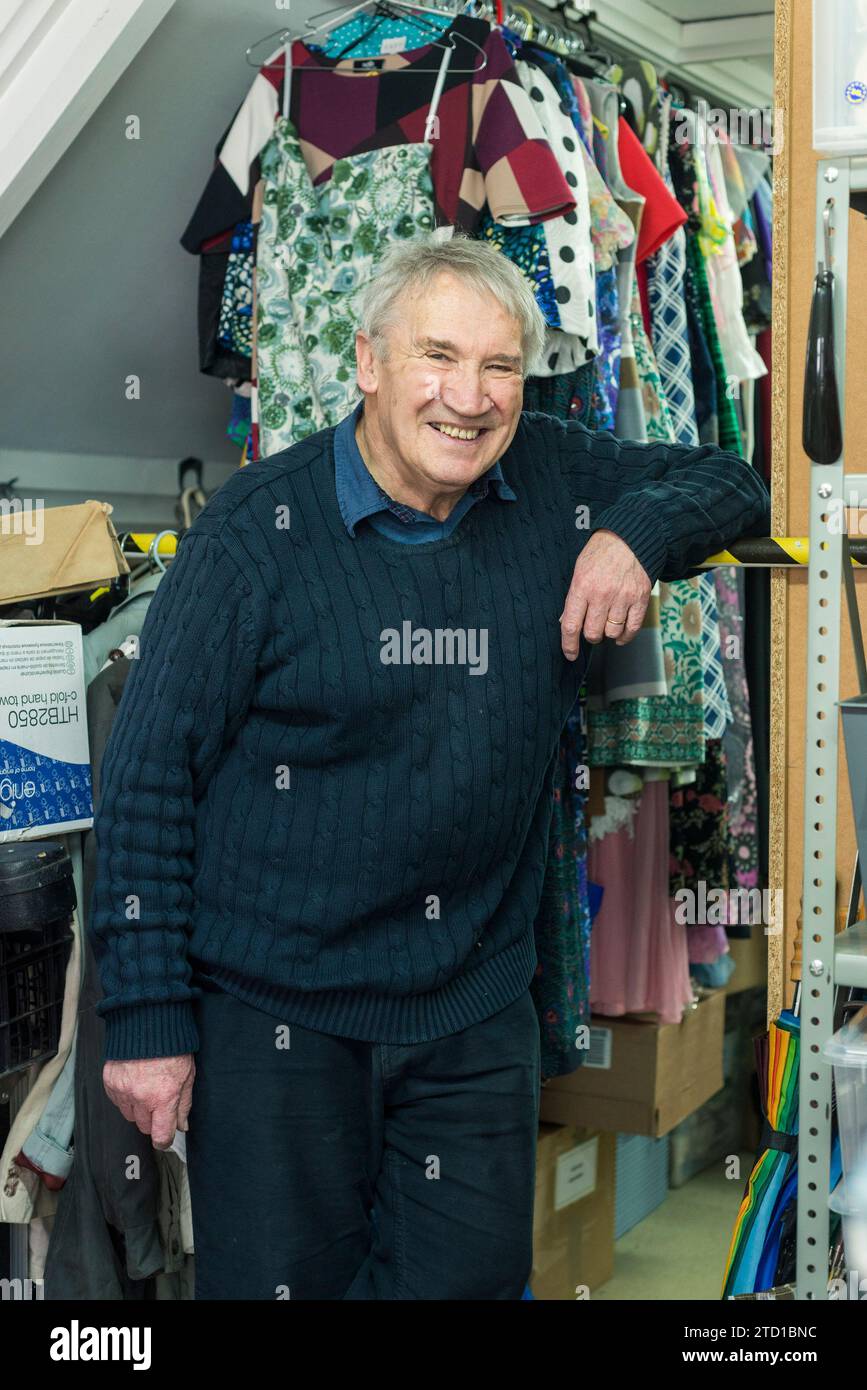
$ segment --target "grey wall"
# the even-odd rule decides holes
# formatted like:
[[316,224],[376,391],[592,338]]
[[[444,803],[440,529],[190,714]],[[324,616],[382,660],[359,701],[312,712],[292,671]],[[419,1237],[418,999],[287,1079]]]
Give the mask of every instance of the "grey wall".
[[[224,434],[231,394],[221,382],[199,375],[197,363],[196,320],[197,260],[182,249],[178,241],[211,169],[214,148],[255,75],[244,59],[246,45],[288,24],[298,29],[308,14],[327,8],[327,0],[291,0],[290,10],[270,0],[179,0],[0,242],[0,479],[19,476],[18,494],[27,495],[27,454],[39,453],[43,492],[46,455],[71,456],[57,461],[75,491],[78,465],[72,456],[105,456],[122,472],[127,457],[129,476],[117,479],[120,491],[137,491],[135,459],[177,460],[191,453],[232,467],[239,452]],[[141,376],[141,400],[126,401],[123,380],[131,372]],[[125,139],[125,119],[132,113],[141,119],[141,139]],[[212,471],[212,486],[227,476],[225,467]]]

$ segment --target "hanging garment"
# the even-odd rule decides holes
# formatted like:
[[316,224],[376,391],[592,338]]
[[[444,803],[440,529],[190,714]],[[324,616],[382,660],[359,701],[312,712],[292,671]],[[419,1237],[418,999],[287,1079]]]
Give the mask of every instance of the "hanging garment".
[[[595,162],[593,151],[592,135],[585,141],[583,124],[575,124],[581,138],[581,150],[586,176],[591,219],[591,235],[597,272],[608,269],[615,265],[618,251],[630,246],[635,239],[635,229],[629,217],[619,206]],[[584,90],[579,79],[574,79],[573,93]]]
[[597,274],[616,265],[618,252],[627,249],[636,239],[635,229],[629,216],[621,209],[603,180],[589,152],[585,149],[583,153],[587,178],[591,220],[591,233]]
[[548,327],[546,331],[542,349],[536,371],[537,375],[559,376],[581,370],[586,367],[592,369],[597,357],[587,357],[583,339],[578,335],[570,334]]
[[686,301],[691,373],[696,404],[696,420],[700,444],[719,444],[719,420],[717,410],[717,383],[713,363],[705,336],[695,289],[695,279],[687,265],[684,281],[684,296]]
[[547,325],[559,329],[560,315],[544,224],[510,228],[497,223],[489,213],[484,212],[480,222],[478,235],[499,250],[520,269],[529,283]]
[[[677,442],[694,446],[700,442],[696,414],[696,405],[692,374],[686,304],[684,296],[684,279],[686,259],[685,232],[681,224],[647,259],[646,266],[652,343]],[[673,195],[668,155],[671,99],[667,94],[659,112],[659,140],[658,157],[663,178]]]
[[237,225],[233,233],[223,287],[218,329],[218,344],[231,353],[250,356],[252,349],[252,288],[255,269],[255,238],[252,221],[246,221]]
[[[474,233],[486,200],[496,221],[515,226],[562,214],[574,207],[575,200],[517,76],[511,56],[499,32],[484,21],[459,14],[442,35],[442,44],[455,45],[437,112],[438,121],[431,164],[437,221]],[[357,153],[424,140],[435,81],[443,49],[433,44],[384,57],[376,72],[356,70],[351,57],[339,62],[297,41],[291,46],[292,73],[289,117],[297,131],[309,173],[316,185],[328,180],[334,161]],[[181,241],[193,255],[251,215],[253,190],[261,175],[260,156],[271,139],[282,106],[286,56],[284,52],[260,70],[218,149],[216,164]],[[483,49],[485,64],[472,42]]]
[[[696,165],[701,166],[703,155],[707,161],[708,185],[713,189],[713,205],[725,228],[725,236],[716,241],[706,259],[709,289],[727,377],[733,382],[755,379],[765,374],[765,367],[749,337],[743,317],[743,290],[732,227],[733,219],[727,196],[720,145],[716,140],[695,149]],[[698,179],[699,199],[703,197],[704,180]]]
[[310,180],[294,127],[280,118],[271,144],[262,156],[265,188],[257,258],[257,363],[260,448],[263,456],[276,453],[325,426],[335,425],[348,414],[357,399],[355,345],[357,323],[356,299],[388,244],[432,230],[433,218],[429,144],[403,145],[373,151],[334,163],[331,181],[317,189]]
[[651,591],[642,627],[632,640],[623,647],[606,640],[596,648],[588,681],[588,708],[595,720],[597,711],[614,707],[620,702],[667,694],[668,688],[660,632],[659,583]]
[[584,368],[555,376],[531,376],[524,383],[523,410],[538,411],[563,419],[580,413],[571,409],[573,400],[586,388],[588,373],[592,371],[592,363],[588,363]]
[[714,577],[718,601],[720,634],[724,653],[723,669],[733,716],[723,735],[723,747],[727,767],[728,805],[729,879],[735,886],[749,889],[759,887],[759,834],[756,775],[749,696],[744,655],[745,650],[744,613],[744,571],[736,567],[727,566],[715,570]]
[[[554,796],[542,896],[534,925],[537,967],[531,988],[540,1023],[543,1077],[552,1077],[574,1071],[587,1055],[575,1047],[577,1027],[589,1022],[589,959],[591,919],[587,873],[586,790],[576,784],[578,768],[586,766],[586,687],[582,685],[575,705],[560,736],[554,774]],[[577,418],[585,424],[593,361],[576,371],[557,377],[531,377],[524,385],[524,409],[541,411],[561,419]]]
[[[698,578],[659,586],[662,677],[664,684],[644,697],[641,692],[628,691],[630,698],[618,698],[614,691],[627,691],[629,650],[608,642],[604,668],[597,673],[592,665],[588,678],[588,691],[597,699],[587,701],[591,764],[654,764],[700,761],[704,744],[703,690],[705,665],[700,582]],[[673,426],[650,344],[645,333],[636,289],[634,285],[630,326],[643,414],[647,437],[674,441]],[[649,658],[648,676],[657,677],[656,660]],[[677,747],[684,751],[682,758],[668,756]],[[606,685],[605,697],[599,700],[601,681]],[[687,639],[686,626],[693,632]],[[647,635],[656,638],[655,629]]]
[[621,174],[618,156],[619,115],[616,89],[605,84],[593,83],[589,91],[594,113],[594,150],[596,161],[610,189],[633,223],[635,238],[631,244],[617,252],[617,290],[619,310],[620,370],[615,421],[615,431],[619,437],[640,440],[647,438],[645,417],[635,356],[631,315],[637,250],[644,207],[644,198],[626,186]]
[[[425,141],[437,70],[444,53],[452,54],[436,115],[431,163],[435,222],[475,234],[486,202],[498,223],[521,226],[572,211],[576,202],[514,70],[513,61],[500,33],[483,21],[460,14],[442,35],[444,47],[434,44],[386,56],[373,73],[366,64],[360,72],[350,57],[340,62],[297,41],[291,46],[290,117],[298,134],[309,175],[316,186],[329,180],[334,161],[377,149]],[[180,241],[186,250],[201,257],[198,315],[201,371],[233,379],[253,378],[248,359],[221,348],[216,338],[234,227],[253,218],[254,192],[261,178],[261,154],[273,137],[276,121],[283,108],[286,59],[283,50],[273,62],[262,67],[218,148],[213,170]]]
[[577,370],[569,412],[570,418],[576,419],[589,428],[592,412],[592,403],[595,378],[595,361],[591,361]]
[[618,155],[623,176],[630,188],[645,200],[636,253],[636,262],[641,263],[664,246],[686,221],[686,214],[654,164],[625,120],[621,117],[619,122]]
[[624,179],[621,169],[618,144],[620,113],[620,95],[616,88],[610,83],[597,79],[587,84],[585,89],[589,97],[593,118],[593,147],[595,159],[601,174],[616,200],[621,204],[635,198],[635,192]]
[[[703,729],[704,738],[722,738],[731,715],[722,667],[716,599],[713,575],[707,574],[688,582],[697,589],[701,607],[701,650]],[[660,375],[634,298],[633,302],[632,327],[638,369],[641,382],[649,438],[666,438],[675,442],[675,428]]]
[[0,1158],[0,1222],[25,1224],[34,1216],[50,1219],[65,1188],[46,1183],[24,1155],[24,1161],[18,1161],[25,1144],[36,1136],[40,1153],[39,1128],[49,1106],[49,1120],[59,1127],[57,1153],[63,1176],[69,1171],[65,1152],[68,1145],[68,1107],[53,1094],[59,1083],[61,1097],[69,1077],[67,1062],[76,1044],[76,1012],[79,1005],[83,940],[83,915],[80,903],[70,917],[72,941],[65,969],[63,999],[56,1054],[40,1064],[36,1064],[20,1074],[28,1083],[25,1098],[12,1118],[3,1142]]
[[610,709],[588,712],[589,753],[589,765],[612,765],[631,764],[672,765],[701,762],[704,755],[701,646],[701,607],[695,579],[668,584],[660,581],[660,626],[669,695],[645,700],[615,702]]
[[127,636],[140,636],[151,600],[165,572],[156,568],[131,580],[129,596],[116,606],[108,618],[83,636],[84,674],[85,684],[89,686],[104,665],[111,651],[119,647]]
[[687,281],[693,282],[703,335],[708,348],[714,372],[716,391],[716,411],[719,448],[741,454],[741,436],[738,416],[723,357],[710,296],[705,260],[700,248],[698,235],[687,235]]
[[773,262],[772,255],[772,228],[773,214],[771,185],[763,178],[758,184],[751,204],[760,248],[763,256],[765,272],[770,283],[772,279]]
[[644,324],[637,281],[633,281],[629,322],[642,401],[646,437],[675,441],[674,427],[656,360]]
[[629,821],[599,839],[594,835],[595,819],[590,824],[588,871],[591,881],[602,886],[604,891],[591,936],[591,1003],[593,1012],[611,1016],[650,1011],[658,1014],[662,1022],[678,1023],[693,997],[689,977],[686,927],[675,920],[668,893],[668,854],[669,832],[668,781],[647,780]]
[[738,265],[741,270],[753,259],[758,249],[758,244],[750,209],[747,206],[742,217],[734,221],[733,230]]
[[621,350],[620,316],[616,267],[603,271],[597,271],[596,282],[597,306],[600,340],[600,352],[595,363],[595,388],[593,398],[593,419],[591,428],[614,432],[620,384]]
[[572,87],[580,123],[579,132],[587,149],[593,154],[594,134],[593,111],[587,85],[578,75],[570,74],[570,82]]
[[729,205],[734,218],[741,218],[762,184],[769,188],[766,181],[771,169],[771,158],[764,150],[745,145],[728,143],[723,148],[731,152],[737,162],[738,170],[737,175],[726,162],[726,186]]
[[[165,1257],[159,1234],[159,1176],[152,1142],[108,1099],[102,1082],[105,1025],[95,1009],[103,994],[89,936],[85,931],[83,980],[77,1011],[76,1059],[74,1077],[74,1159],[69,1176],[59,1196],[46,1265],[45,1297],[50,1300],[80,1299],[125,1300],[146,1298],[147,1281],[165,1267]],[[104,668],[88,685],[87,711],[95,806],[99,804],[103,756],[132,664],[130,660],[121,657]],[[96,851],[93,830],[84,835],[84,897],[89,908],[94,883]],[[129,1181],[129,1159],[135,1160],[137,1180]]]
[[[576,128],[577,105],[566,71],[561,65],[536,60],[516,63],[516,72],[539,114],[540,122],[570,186],[575,190],[576,209],[543,225],[526,228],[509,228],[498,225],[489,212],[482,213],[481,234],[499,246],[522,270],[530,280],[549,328],[562,331],[556,339],[549,335],[535,373],[557,376],[583,365],[599,350],[595,298],[595,248],[591,240],[586,262],[583,254],[591,228],[587,184],[589,167],[599,177]],[[564,107],[564,84],[570,100]]]
[[702,654],[704,733],[706,739],[722,739],[733,717],[727,691],[721,654],[720,631],[714,574],[699,575],[698,582],[702,613]]
[[583,725],[583,689],[560,739],[554,782],[554,801],[543,890],[535,925],[537,965],[531,988],[540,1023],[542,1046],[542,1076],[546,1078],[573,1072],[583,1061],[586,1053],[576,1048],[576,1029],[590,1022],[589,996],[591,921],[587,877],[586,792],[575,788],[576,769],[586,764]]
[[744,318],[751,334],[769,329],[772,321],[772,299],[770,249],[766,237],[768,226],[766,214],[761,205],[761,198],[758,193],[750,205],[757,232],[757,255],[741,270],[744,296],[743,303]]
[[[579,141],[578,147],[584,166],[590,215],[590,229],[595,267],[595,306],[599,351],[596,358],[587,421],[593,429],[614,429],[620,376],[621,339],[615,263],[618,252],[629,247],[635,241],[635,229],[627,214],[619,208],[596,165],[593,153],[593,121],[589,98],[580,79],[571,77],[560,62],[543,64],[572,119]],[[562,341],[546,343],[550,370],[562,370],[569,365],[568,356],[564,356]]]
[[671,857],[670,892],[672,896],[681,888],[696,889],[701,880],[710,887],[726,889],[729,885],[728,867],[727,790],[725,755],[720,740],[708,740],[703,761],[696,771],[696,780],[692,784],[670,789],[670,839]]
[[225,287],[229,264],[233,254],[232,243],[235,233],[234,228],[202,247],[199,262],[197,322],[199,366],[201,372],[224,380],[243,381],[250,378],[250,356],[220,338],[221,327],[225,327],[224,306]]
[[[687,943],[690,965],[711,965],[731,950],[725,928],[720,925],[710,925],[702,923],[687,924]],[[675,911],[681,904],[675,903]]]
[[[648,435],[654,436],[657,426],[678,442],[695,446],[699,441],[696,418],[683,283],[685,264],[685,215],[671,193],[667,194],[681,215],[671,233],[647,260],[648,296],[656,357],[656,374],[651,370],[649,354],[643,341],[643,325],[633,313],[633,333],[645,395],[645,409],[648,419]],[[702,575],[698,581],[702,613],[702,647],[704,738],[722,738],[731,715],[722,667],[713,575]],[[666,187],[672,186],[668,168],[669,101],[665,103],[661,115],[661,129],[664,139],[660,146],[660,157],[665,159]],[[636,144],[630,147],[636,167],[629,177],[641,179],[644,153]],[[660,398],[665,404],[664,412],[660,407]],[[648,178],[644,189],[651,190]]]
[[702,656],[704,680],[703,696],[704,708],[704,730],[706,739],[724,738],[733,720],[733,715],[721,647],[721,627],[719,619],[715,580],[715,574],[706,574],[699,578],[702,608],[703,642]]
[[519,80],[538,114],[538,120],[575,199],[575,207],[564,215],[546,220],[544,227],[559,314],[559,323],[554,326],[578,337],[582,341],[584,361],[596,355],[599,347],[595,305],[595,265],[591,233],[591,221],[586,173],[578,135],[570,113],[564,110],[556,88],[540,68],[524,61],[515,63]]
[[[620,373],[615,424],[617,437],[645,441],[648,437],[646,415],[633,333],[634,318],[632,313],[633,293],[635,286],[635,262],[636,243],[618,254],[617,287],[619,310],[620,358]],[[640,226],[642,204],[636,199],[625,205],[633,219],[637,232]]]
[[226,430],[228,436],[240,449],[246,449],[249,441],[251,430],[251,406],[250,383],[242,383],[248,390],[237,389],[233,390],[230,418]]
[[608,69],[608,76],[619,88],[631,105],[635,118],[635,132],[644,149],[651,157],[655,157],[659,139],[659,108],[662,95],[656,70],[648,60],[631,58]]

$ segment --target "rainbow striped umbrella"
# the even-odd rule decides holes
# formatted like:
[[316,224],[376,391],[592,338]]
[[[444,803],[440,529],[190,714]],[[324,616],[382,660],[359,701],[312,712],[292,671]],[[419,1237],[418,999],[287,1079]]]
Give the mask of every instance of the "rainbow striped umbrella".
[[768,1033],[757,1045],[757,1065],[765,1122],[757,1160],[750,1175],[734,1227],[724,1276],[723,1297],[757,1291],[757,1277],[767,1234],[776,1214],[781,1193],[797,1164],[798,1090],[800,1042],[800,1019],[787,1009],[771,1026]]

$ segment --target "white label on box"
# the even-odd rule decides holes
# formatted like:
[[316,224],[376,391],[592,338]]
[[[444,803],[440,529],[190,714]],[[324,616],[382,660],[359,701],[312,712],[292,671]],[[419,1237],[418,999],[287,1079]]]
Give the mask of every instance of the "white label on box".
[[600,1069],[611,1069],[612,1063],[613,1039],[613,1033],[611,1029],[592,1025],[589,1029],[589,1045],[587,1055],[583,1064],[586,1067],[594,1067]]
[[92,824],[91,780],[81,628],[75,623],[25,622],[0,625],[0,842],[83,828]]
[[594,1137],[570,1150],[558,1158],[556,1168],[554,1207],[559,1210],[593,1193],[596,1187],[598,1151],[598,1137]]
[[383,38],[381,46],[381,53],[384,55],[397,53],[405,50],[407,42],[406,35],[402,36],[395,36],[388,38]]

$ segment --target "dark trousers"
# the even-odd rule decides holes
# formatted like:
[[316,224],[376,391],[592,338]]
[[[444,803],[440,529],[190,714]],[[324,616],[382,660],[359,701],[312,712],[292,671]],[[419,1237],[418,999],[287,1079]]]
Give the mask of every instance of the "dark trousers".
[[205,991],[196,1004],[200,1041],[187,1145],[195,1250],[196,1300],[356,1299],[519,1300],[531,1270],[535,1157],[539,1096],[539,1026],[529,991],[500,1013],[455,1035],[429,1043],[401,1046],[355,1042],[287,1025],[226,993]]

